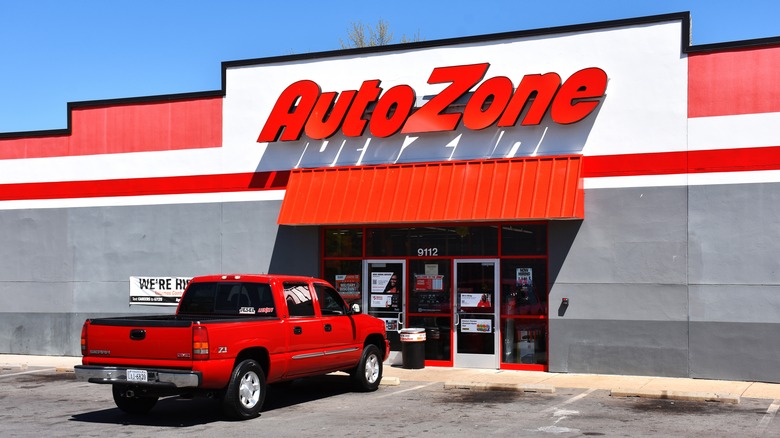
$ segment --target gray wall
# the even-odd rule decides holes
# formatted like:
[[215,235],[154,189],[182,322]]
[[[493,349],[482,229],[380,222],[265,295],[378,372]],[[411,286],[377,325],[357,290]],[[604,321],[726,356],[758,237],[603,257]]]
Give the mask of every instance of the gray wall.
[[276,226],[281,201],[259,202],[59,209],[17,210],[0,211],[0,261],[0,352],[22,354],[78,355],[81,325],[86,317],[147,313],[173,313],[174,307],[129,306],[129,276],[190,276],[214,273],[251,273],[280,272],[315,276],[319,271],[319,240],[315,227],[293,228]]
[[[780,248],[780,184],[743,184],[737,185],[586,190],[585,221],[550,221],[550,282],[549,371],[679,376],[780,382]],[[77,355],[80,326],[87,317],[147,313],[171,313],[173,308],[128,305],[129,276],[187,276],[211,273],[284,273],[318,276],[320,245],[318,227],[281,227],[276,224],[280,201],[265,202],[0,211],[0,316],[0,353]],[[570,299],[568,307],[560,305],[563,297]]]
[[738,379],[780,382],[780,261],[780,184],[742,184],[690,187],[690,216],[689,265],[690,299],[690,371],[691,377],[723,379]]
[[[742,184],[686,187],[586,190],[586,219],[580,223],[552,222],[550,229],[550,371],[675,376],[780,382],[780,341],[776,335],[780,326],[780,184]],[[571,301],[567,308],[560,305],[564,296]]]
[[[666,188],[606,189],[585,191],[585,220],[580,224],[568,222],[552,222],[550,228],[550,266],[551,276],[549,336],[549,371],[649,375],[686,376],[688,372],[688,342],[687,243],[687,189],[683,187]],[[569,298],[568,308],[561,307],[563,297]]]

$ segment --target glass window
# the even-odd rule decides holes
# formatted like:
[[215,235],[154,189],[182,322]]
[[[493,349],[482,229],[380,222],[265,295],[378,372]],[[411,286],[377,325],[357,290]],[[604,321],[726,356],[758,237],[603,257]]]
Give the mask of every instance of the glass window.
[[315,315],[310,289],[306,283],[284,283],[284,295],[291,317],[311,317]]
[[426,227],[404,228],[376,228],[367,230],[366,251],[369,257],[435,257],[458,256],[494,256],[498,254],[498,228],[493,226],[458,226],[456,227]]
[[452,312],[451,293],[451,260],[414,260],[410,262],[411,290],[409,297],[409,312],[414,313],[435,313],[448,314]]
[[547,353],[546,342],[547,332],[545,323],[537,321],[529,321],[518,319],[507,318],[502,320],[502,362],[506,363],[523,364],[547,364]]
[[503,315],[547,315],[547,307],[546,261],[538,259],[528,259],[518,260],[506,259],[502,261],[501,280],[501,311]]
[[197,283],[193,284],[183,298],[179,314],[186,314],[249,315],[276,316],[276,312],[270,285],[262,283],[246,283],[238,282],[212,283]]
[[325,257],[362,257],[363,233],[362,228],[343,228],[341,229],[324,229],[324,253]]
[[425,328],[426,333],[425,350],[425,360],[440,360],[447,361],[451,360],[451,356],[452,318],[448,316],[410,316],[408,327]]
[[502,226],[501,240],[502,246],[502,255],[530,256],[531,255],[546,255],[547,251],[547,229],[546,224],[517,224]]
[[350,306],[356,303],[362,305],[362,284],[361,280],[362,264],[362,260],[329,260],[324,262],[324,279],[335,286],[336,290],[347,303]]
[[343,299],[341,297],[335,290],[322,284],[316,284],[314,285],[318,298],[318,300],[322,315],[346,315],[346,306]]

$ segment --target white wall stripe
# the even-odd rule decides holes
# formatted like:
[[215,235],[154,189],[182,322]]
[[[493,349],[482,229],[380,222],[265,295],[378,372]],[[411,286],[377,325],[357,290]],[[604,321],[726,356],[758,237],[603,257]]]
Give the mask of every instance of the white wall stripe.
[[605,177],[597,178],[584,178],[583,184],[585,189],[631,188],[632,187],[656,187],[683,186],[687,185],[688,178],[688,174],[676,174],[674,175],[658,175],[636,176]]
[[134,196],[116,197],[82,198],[0,201],[0,210],[38,209],[123,206],[158,205],[205,203],[265,201],[279,201],[283,199],[285,190],[268,190],[264,191],[229,192],[169,195]]
[[719,172],[684,174],[638,176],[605,177],[599,178],[584,178],[584,189],[626,188],[639,187],[701,186],[712,185],[770,183],[780,183],[780,170],[769,170],[767,171],[730,172]]
[[780,131],[776,127],[780,126],[780,113],[761,113],[755,114],[695,118],[688,118],[688,147],[690,151],[697,150],[732,149],[768,146],[780,146]]

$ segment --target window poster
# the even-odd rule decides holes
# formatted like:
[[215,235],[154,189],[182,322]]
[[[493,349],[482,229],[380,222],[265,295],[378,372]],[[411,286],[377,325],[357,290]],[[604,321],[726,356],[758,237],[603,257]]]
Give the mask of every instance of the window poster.
[[443,285],[444,275],[415,275],[415,292],[443,292]]
[[371,294],[371,308],[393,308],[393,295],[385,294]]
[[371,272],[371,293],[395,293],[400,292],[400,286],[398,280],[398,276],[393,272]]
[[465,293],[460,293],[460,307],[474,308],[478,307],[481,300],[482,300],[483,294]]
[[346,299],[358,299],[361,297],[360,282],[360,274],[342,274],[335,276],[335,286],[339,294]]
[[528,285],[529,286],[533,284],[533,279],[532,268],[521,268],[516,268],[516,278],[517,286],[524,286]]
[[386,327],[386,331],[390,332],[391,331],[398,331],[399,329],[400,322],[398,318],[379,318],[382,319],[385,323]]
[[461,331],[463,333],[492,333],[492,320],[488,319],[462,319],[460,323]]

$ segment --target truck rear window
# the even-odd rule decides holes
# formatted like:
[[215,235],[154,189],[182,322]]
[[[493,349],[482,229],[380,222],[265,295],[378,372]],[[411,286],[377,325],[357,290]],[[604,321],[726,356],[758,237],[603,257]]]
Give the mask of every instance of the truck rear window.
[[191,283],[181,301],[178,313],[183,314],[214,315],[239,315],[276,316],[276,310],[270,285],[262,283],[238,282],[206,282],[202,283]]

